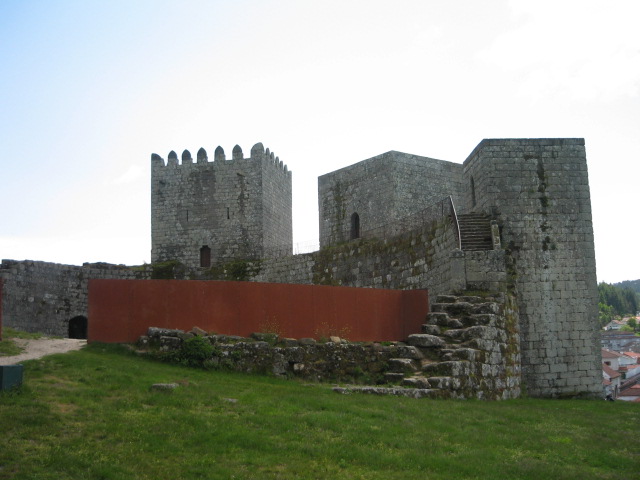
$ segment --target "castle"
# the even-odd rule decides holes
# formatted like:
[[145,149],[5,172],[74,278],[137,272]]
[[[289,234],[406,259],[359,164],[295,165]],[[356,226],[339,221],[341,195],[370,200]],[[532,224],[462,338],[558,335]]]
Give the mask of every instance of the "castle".
[[152,266],[124,267],[97,264],[73,267],[34,262],[3,261],[0,277],[4,279],[3,318],[6,325],[68,336],[72,319],[87,319],[86,278],[155,278],[168,267],[170,278],[230,279],[269,282],[403,289],[428,289],[431,296],[472,290],[504,292],[515,298],[519,328],[519,347],[523,384],[531,396],[598,395],[602,392],[599,351],[596,272],[586,156],[583,139],[488,139],[481,142],[462,164],[391,151],[319,177],[318,184],[320,250],[309,254],[291,255],[291,172],[260,142],[252,148],[248,159],[236,145],[229,160],[219,146],[212,162],[201,148],[194,163],[190,153],[184,150],[181,163],[172,151],[166,161],[152,154]]

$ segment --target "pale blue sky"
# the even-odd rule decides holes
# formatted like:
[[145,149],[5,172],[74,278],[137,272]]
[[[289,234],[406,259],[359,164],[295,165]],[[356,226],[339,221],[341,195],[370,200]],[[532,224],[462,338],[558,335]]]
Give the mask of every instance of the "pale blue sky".
[[228,152],[238,143],[247,154],[253,144],[263,141],[294,173],[294,242],[317,241],[317,176],[392,149],[461,163],[482,138],[523,137],[584,137],[586,141],[594,215],[598,278],[610,282],[640,278],[638,191],[640,172],[640,37],[636,24],[640,9],[638,1],[403,1],[298,0],[170,1],[60,1],[0,0],[0,202],[1,208],[0,257],[79,264],[85,261],[137,264],[150,260],[149,167],[151,152],[166,158],[169,151],[206,149],[211,156],[219,144]]

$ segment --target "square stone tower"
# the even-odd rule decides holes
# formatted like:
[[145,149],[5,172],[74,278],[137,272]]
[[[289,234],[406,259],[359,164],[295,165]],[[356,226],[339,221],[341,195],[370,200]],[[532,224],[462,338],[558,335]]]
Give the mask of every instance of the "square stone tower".
[[151,185],[152,262],[179,261],[189,269],[208,268],[216,264],[239,259],[254,259],[292,254],[292,174],[275,155],[258,143],[252,147],[250,157],[245,159],[239,146],[234,147],[231,160],[227,160],[222,148],[218,147],[211,163],[204,148],[199,149],[195,163],[186,149],[179,164],[176,152],[170,152],[167,163],[158,155],[152,154]]
[[462,165],[440,160],[394,151],[390,151],[333,172],[320,176],[318,180],[320,246],[323,247],[359,238],[362,233],[380,228],[388,224],[415,214],[448,196],[453,196],[456,204],[462,197]]
[[467,210],[490,211],[500,226],[503,246],[512,262],[508,270],[517,291],[520,322],[522,371],[528,394],[535,396],[560,396],[577,394],[597,395],[602,394],[596,269],[590,195],[584,139],[561,138],[557,139],[485,139],[477,146],[464,163],[464,175],[467,194],[465,200]]

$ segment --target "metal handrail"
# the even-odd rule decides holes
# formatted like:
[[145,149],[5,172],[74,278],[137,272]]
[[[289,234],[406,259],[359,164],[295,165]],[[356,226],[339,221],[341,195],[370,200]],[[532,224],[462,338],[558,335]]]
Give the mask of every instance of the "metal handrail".
[[451,194],[448,198],[450,206],[451,212],[452,223],[454,227],[455,231],[458,248],[460,250],[462,250],[461,245],[461,236],[458,219],[455,207],[453,201]]

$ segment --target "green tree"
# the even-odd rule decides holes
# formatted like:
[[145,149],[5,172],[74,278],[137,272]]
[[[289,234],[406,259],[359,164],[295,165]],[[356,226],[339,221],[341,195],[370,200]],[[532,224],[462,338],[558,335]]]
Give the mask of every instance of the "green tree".
[[629,315],[635,315],[638,310],[638,299],[636,294],[633,290],[626,288],[620,288],[603,282],[598,285],[599,303],[607,305],[613,308],[614,315],[618,316]]
[[599,322],[601,327],[603,327],[613,320],[614,316],[614,309],[610,306],[605,303],[601,302],[598,304],[599,310]]

